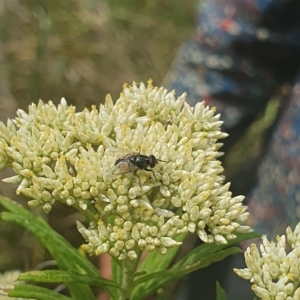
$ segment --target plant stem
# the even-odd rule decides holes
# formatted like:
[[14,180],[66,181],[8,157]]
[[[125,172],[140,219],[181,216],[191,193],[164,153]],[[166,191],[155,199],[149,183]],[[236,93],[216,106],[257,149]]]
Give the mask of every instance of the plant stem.
[[95,213],[92,211],[90,207],[89,207],[85,210],[81,209],[78,204],[74,204],[73,207],[74,207],[81,213],[85,216],[87,220],[95,222],[97,224],[98,219],[95,217]]
[[133,281],[137,265],[137,264],[139,260],[132,260],[128,258],[122,262],[122,284],[121,282],[122,294],[119,299],[120,300],[130,300],[131,295],[133,287]]

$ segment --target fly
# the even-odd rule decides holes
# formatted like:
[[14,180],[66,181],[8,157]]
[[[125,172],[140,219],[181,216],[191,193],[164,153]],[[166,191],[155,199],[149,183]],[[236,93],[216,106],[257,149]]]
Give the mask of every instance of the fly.
[[138,177],[141,185],[140,178],[137,173],[137,171],[142,170],[148,171],[152,173],[156,180],[157,180],[155,173],[152,169],[160,162],[167,162],[162,160],[157,159],[154,155],[144,155],[137,152],[129,152],[127,149],[110,147],[109,146],[108,151],[114,153],[117,157],[116,162],[115,160],[114,166],[106,175],[113,177],[123,174],[132,172]]

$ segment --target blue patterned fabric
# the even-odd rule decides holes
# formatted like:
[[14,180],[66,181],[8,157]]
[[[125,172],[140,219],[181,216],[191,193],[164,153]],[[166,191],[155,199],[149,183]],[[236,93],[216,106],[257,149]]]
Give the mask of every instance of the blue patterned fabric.
[[247,126],[267,104],[275,90],[286,82],[292,83],[294,87],[288,98],[282,100],[286,109],[279,120],[270,141],[268,150],[259,168],[258,175],[258,183],[248,197],[249,210],[251,214],[250,223],[258,232],[270,234],[283,234],[287,225],[295,226],[300,220],[300,67],[300,5],[298,0],[203,0],[199,6],[198,27],[192,39],[183,45],[165,81],[165,85],[174,89],[179,94],[187,91],[187,101],[193,105],[199,101],[205,100],[208,105],[217,107],[217,112],[221,113],[224,124],[224,130],[236,136],[230,143],[236,142],[242,135]]

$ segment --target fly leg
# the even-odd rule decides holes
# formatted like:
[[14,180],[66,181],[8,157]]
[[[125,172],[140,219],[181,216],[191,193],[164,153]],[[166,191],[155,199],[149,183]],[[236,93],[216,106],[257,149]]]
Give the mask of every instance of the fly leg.
[[152,172],[153,175],[156,181],[157,181],[156,175],[155,174],[153,170],[151,169],[149,169],[145,168],[144,170]]
[[141,187],[141,181],[139,175],[137,173],[138,170],[136,170],[135,169],[134,174],[138,177],[140,185]]

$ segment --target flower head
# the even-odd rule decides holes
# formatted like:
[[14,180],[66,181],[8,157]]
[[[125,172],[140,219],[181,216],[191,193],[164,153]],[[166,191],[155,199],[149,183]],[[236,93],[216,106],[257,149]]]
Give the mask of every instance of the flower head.
[[[233,269],[242,278],[249,280],[253,283],[252,288],[256,295],[262,299],[285,299],[290,300],[295,299],[300,299],[300,289],[299,285],[300,267],[300,222],[293,232],[289,226],[286,231],[286,235],[277,236],[277,243],[268,240],[266,236],[262,236],[262,243],[260,246],[260,253],[256,244],[251,244],[244,253],[247,268],[243,269]],[[287,250],[288,246],[292,249],[288,254]]]
[[[29,206],[34,207],[42,204],[44,211],[49,212],[55,201],[60,201],[68,205],[93,212],[94,216],[88,228],[78,222],[79,230],[88,243],[83,246],[86,252],[98,254],[107,252],[120,259],[137,258],[137,249],[149,251],[157,250],[162,253],[179,244],[175,239],[178,234],[195,231],[203,242],[225,244],[229,240],[234,238],[236,232],[249,232],[250,228],[242,225],[248,217],[246,207],[242,205],[243,196],[232,198],[229,189],[229,184],[224,184],[223,168],[218,158],[223,154],[218,151],[222,144],[217,141],[228,136],[219,130],[222,123],[214,112],[202,102],[191,108],[185,101],[185,94],[175,99],[175,94],[164,89],[153,87],[149,80],[147,87],[143,84],[129,86],[125,85],[119,98],[114,105],[111,96],[107,96],[104,105],[76,113],[75,107],[69,106],[63,98],[57,108],[50,101],[47,105],[41,101],[37,105],[33,104],[29,107],[29,113],[19,110],[17,119],[1,125],[0,141],[2,148],[0,153],[2,165],[11,164],[17,175],[5,180],[7,182],[19,182],[17,193],[30,197]],[[146,156],[153,155],[159,160],[150,173],[143,168],[114,177],[108,176],[112,168],[121,168],[124,164],[117,164],[118,158],[111,154],[112,147],[120,147]]]

